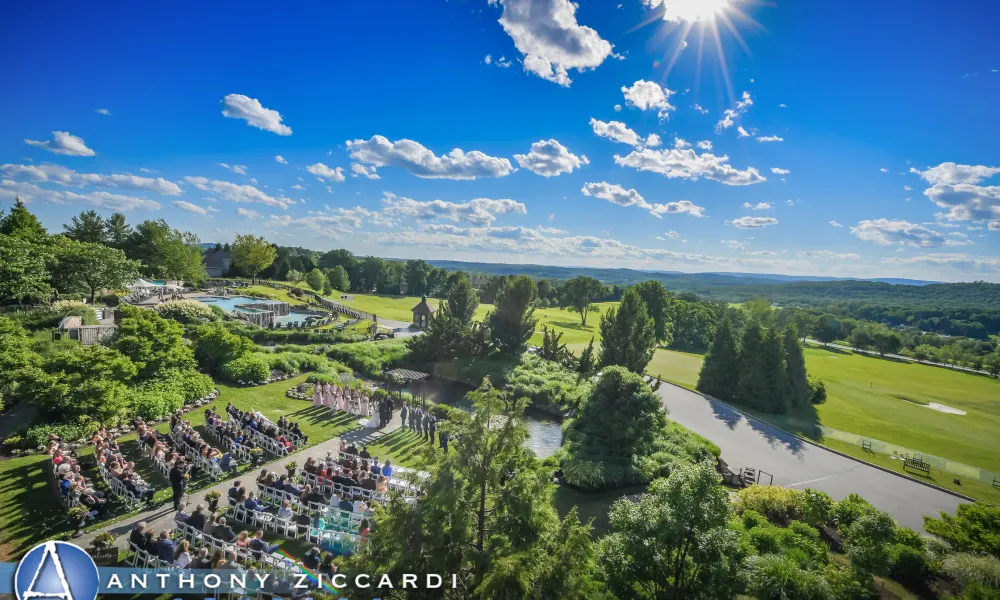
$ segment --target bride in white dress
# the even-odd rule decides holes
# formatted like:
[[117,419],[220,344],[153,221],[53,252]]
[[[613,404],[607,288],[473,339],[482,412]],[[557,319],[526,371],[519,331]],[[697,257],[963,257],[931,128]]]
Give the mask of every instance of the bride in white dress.
[[370,416],[367,422],[364,423],[364,427],[369,428],[378,428],[380,420],[374,400],[370,400],[367,398],[363,398],[362,401],[363,405],[367,405],[367,410]]

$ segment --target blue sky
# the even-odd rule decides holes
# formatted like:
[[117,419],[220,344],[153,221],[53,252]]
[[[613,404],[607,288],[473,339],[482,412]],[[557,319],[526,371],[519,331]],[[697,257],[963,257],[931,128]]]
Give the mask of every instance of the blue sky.
[[[18,4],[7,11],[5,90],[0,103],[0,204],[7,207],[18,193],[54,232],[80,210],[125,211],[131,222],[160,217],[209,241],[230,241],[236,233],[255,232],[277,243],[385,256],[656,269],[1000,281],[1000,120],[995,103],[1000,94],[1000,4],[976,2],[761,2],[713,0],[581,0],[576,9],[565,0],[432,0],[416,3],[329,3],[301,6],[109,3]],[[721,5],[718,15],[705,14],[707,3]]]

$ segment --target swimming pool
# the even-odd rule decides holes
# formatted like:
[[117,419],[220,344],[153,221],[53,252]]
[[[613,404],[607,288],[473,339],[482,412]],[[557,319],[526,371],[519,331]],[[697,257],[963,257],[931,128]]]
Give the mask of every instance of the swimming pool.
[[[217,296],[213,297],[207,297],[197,298],[198,301],[218,306],[229,313],[238,310],[244,312],[257,312],[267,310],[267,306],[278,301],[273,301],[245,296],[234,296],[220,297]],[[297,312],[293,310],[289,315],[275,317],[275,324],[285,325],[289,323],[294,323],[297,325],[303,324],[309,315],[308,313]],[[248,305],[246,304],[259,305],[261,309],[237,309],[236,305]]]

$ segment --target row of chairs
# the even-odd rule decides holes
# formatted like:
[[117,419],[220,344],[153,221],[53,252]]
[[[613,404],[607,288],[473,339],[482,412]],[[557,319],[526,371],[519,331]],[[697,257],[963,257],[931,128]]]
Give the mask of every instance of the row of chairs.
[[217,428],[206,425],[206,429],[212,437],[221,443],[232,455],[242,463],[250,462],[251,458],[250,452],[248,448],[239,444],[234,440],[225,436],[220,434]]
[[280,555],[266,554],[246,548],[242,548],[236,545],[205,533],[183,522],[179,523],[175,522],[177,531],[182,539],[187,539],[193,548],[208,547],[210,556],[218,549],[236,552],[237,561],[243,564],[258,564],[264,572],[273,573],[278,576],[286,576],[300,571],[295,562],[288,558]]
[[227,518],[280,535],[287,538],[307,541],[336,554],[347,555],[353,553],[356,548],[366,541],[358,535],[334,530],[320,529],[312,525],[300,526],[292,522],[279,519],[274,515],[248,509],[241,504],[229,506],[226,514]]
[[60,479],[57,475],[57,465],[54,464],[51,454],[48,461],[46,461],[49,471],[49,482],[54,487],[55,493],[61,503],[67,510],[80,504],[79,496],[73,494],[63,495],[60,488]]
[[[255,443],[265,450],[277,456],[282,457],[288,455],[288,449],[283,445],[259,431],[250,427],[241,427],[242,430],[252,437]],[[234,412],[229,411],[229,407],[227,407],[227,413],[230,418],[240,423],[240,416]],[[264,417],[263,417],[265,424],[275,425]]]
[[292,508],[296,513],[306,515],[312,519],[322,517],[328,529],[357,534],[360,530],[361,523],[366,517],[361,513],[343,510],[325,503],[308,502],[304,504],[300,499],[286,492],[273,488],[258,486],[259,490],[258,496],[261,501],[273,507],[281,507],[285,499],[289,501]]
[[[429,478],[429,472],[421,471],[407,467],[397,466],[393,466],[393,472],[396,476],[420,479],[421,480],[425,480]],[[343,451],[339,451],[339,460],[351,459],[358,460],[364,460],[359,458],[357,454],[353,454]]]
[[122,481],[110,473],[103,462],[98,462],[98,471],[102,479],[108,487],[113,497],[120,499],[130,510],[136,509],[143,505],[143,500],[128,490]]
[[169,432],[169,436],[177,448],[182,450],[192,464],[209,475],[212,479],[217,480],[221,479],[226,475],[218,464],[201,456],[199,452],[185,443],[181,436],[171,429]]
[[[369,503],[376,502],[383,504],[388,500],[386,494],[356,486],[347,486],[321,478],[312,473],[302,472],[302,478],[305,483],[318,490],[328,497],[335,493],[341,496],[345,495],[360,496]],[[390,479],[389,486],[402,494],[407,498],[416,498],[416,489],[404,487],[401,483]]]
[[284,435],[293,446],[296,449],[303,447],[305,444],[305,440],[300,436],[291,432],[291,431],[286,428],[282,428],[262,414],[258,416],[266,425],[274,427],[280,434]]

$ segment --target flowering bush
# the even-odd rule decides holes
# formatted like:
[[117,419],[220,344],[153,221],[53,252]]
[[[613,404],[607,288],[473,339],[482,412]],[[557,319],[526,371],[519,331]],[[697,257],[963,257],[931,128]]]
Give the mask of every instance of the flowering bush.
[[166,318],[170,318],[184,324],[196,323],[217,320],[218,316],[212,309],[210,305],[196,300],[184,299],[161,303],[154,308],[160,315]]

